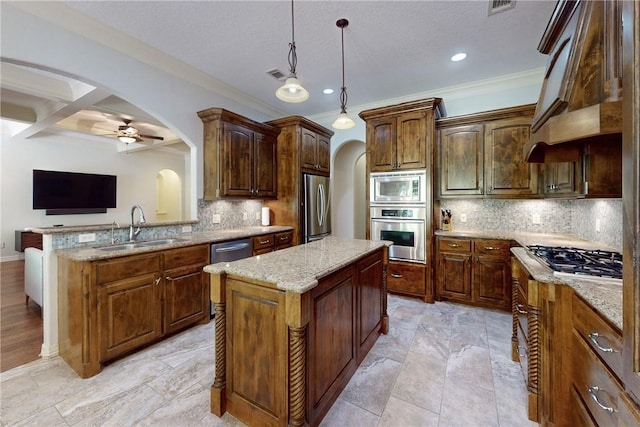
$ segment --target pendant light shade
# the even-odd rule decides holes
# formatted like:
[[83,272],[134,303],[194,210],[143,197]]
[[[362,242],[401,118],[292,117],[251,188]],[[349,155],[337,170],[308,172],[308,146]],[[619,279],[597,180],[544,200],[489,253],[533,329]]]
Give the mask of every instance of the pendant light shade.
[[355,123],[347,113],[346,110],[347,98],[348,100],[345,83],[344,62],[344,28],[348,26],[349,22],[347,19],[339,19],[335,24],[341,29],[342,45],[342,84],[340,96],[341,107],[341,111],[337,119],[333,122],[332,127],[340,130],[349,129],[355,126]]
[[297,61],[294,26],[294,13],[293,0],[291,0],[291,7],[292,31],[292,41],[289,45],[288,61],[290,69],[290,73],[284,85],[276,90],[276,97],[284,102],[295,103],[303,102],[308,99],[309,95],[308,91],[302,86],[297,78],[296,71]]

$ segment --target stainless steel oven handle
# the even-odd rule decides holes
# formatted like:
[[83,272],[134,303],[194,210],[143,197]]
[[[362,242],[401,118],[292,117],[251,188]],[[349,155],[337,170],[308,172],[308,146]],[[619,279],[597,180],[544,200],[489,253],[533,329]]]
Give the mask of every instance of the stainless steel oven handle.
[[400,219],[391,219],[383,218],[385,219],[379,218],[372,218],[371,220],[372,222],[383,223],[389,223],[410,224],[418,224],[422,225],[426,221],[419,219],[421,220]]

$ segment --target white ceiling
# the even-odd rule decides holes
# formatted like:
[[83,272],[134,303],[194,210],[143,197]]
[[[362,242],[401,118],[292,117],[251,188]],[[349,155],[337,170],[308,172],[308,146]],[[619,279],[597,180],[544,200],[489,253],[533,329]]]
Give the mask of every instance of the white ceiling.
[[[544,67],[547,58],[535,50],[555,6],[555,1],[517,1],[514,8],[489,16],[489,1],[331,1],[297,0],[294,5],[295,17],[295,36],[298,58],[297,75],[310,94],[309,100],[300,104],[287,104],[275,98],[275,91],[282,83],[265,72],[275,68],[288,75],[287,56],[291,39],[291,1],[68,1],[67,5],[93,19],[98,20],[213,77],[286,115],[310,116],[339,110],[339,91],[341,83],[340,29],[335,26],[338,19],[347,18],[351,24],[344,30],[346,87],[348,91],[348,106],[363,105],[485,79]],[[140,111],[107,93],[98,95],[94,93],[97,102],[81,107],[94,112],[92,117],[81,117],[71,108],[64,124],[67,129],[97,134],[117,128],[121,117],[133,119],[143,133],[158,132],[170,140],[177,137]],[[6,83],[3,64],[2,83],[3,112],[9,104],[33,109],[37,102],[62,102],[48,93],[31,93],[15,83]],[[469,54],[465,61],[454,63],[448,59],[460,50]],[[334,88],[334,95],[322,95],[324,88]],[[49,129],[63,127],[56,122],[42,127]],[[107,122],[98,125],[96,113]]]

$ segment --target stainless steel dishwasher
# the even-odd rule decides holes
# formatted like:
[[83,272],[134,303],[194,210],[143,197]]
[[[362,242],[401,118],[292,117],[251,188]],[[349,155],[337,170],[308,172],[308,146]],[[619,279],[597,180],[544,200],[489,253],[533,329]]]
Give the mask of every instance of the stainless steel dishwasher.
[[[249,257],[251,257],[253,253],[252,243],[252,239],[247,239],[237,240],[220,243],[215,243],[211,245],[211,263],[214,264],[222,262],[229,262]],[[214,318],[214,312],[213,303],[210,303],[210,318]]]

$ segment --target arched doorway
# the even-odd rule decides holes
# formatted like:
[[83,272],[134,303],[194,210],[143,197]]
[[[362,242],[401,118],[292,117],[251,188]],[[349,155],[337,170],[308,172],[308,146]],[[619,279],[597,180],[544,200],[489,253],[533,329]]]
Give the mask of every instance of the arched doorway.
[[165,169],[158,172],[156,179],[156,217],[158,221],[177,221],[182,220],[182,185],[180,177],[175,171],[169,169]]
[[334,162],[332,166],[332,179],[333,183],[332,196],[332,235],[347,238],[365,238],[366,222],[366,179],[365,142],[357,140],[350,140],[338,147],[334,155]]

